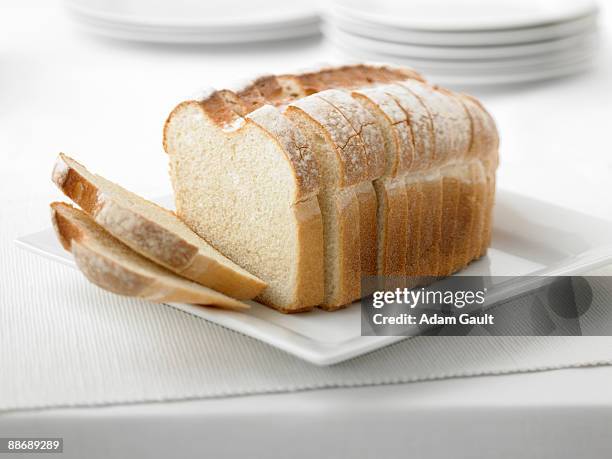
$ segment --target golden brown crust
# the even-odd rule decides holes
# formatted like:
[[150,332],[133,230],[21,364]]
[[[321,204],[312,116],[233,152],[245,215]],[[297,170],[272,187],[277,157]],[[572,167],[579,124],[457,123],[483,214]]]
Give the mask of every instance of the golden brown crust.
[[322,302],[324,298],[324,268],[323,259],[324,255],[323,248],[323,224],[320,210],[316,198],[295,205],[295,211],[299,223],[298,228],[299,251],[297,272],[302,274],[297,279],[294,296],[300,301],[293,306],[306,305],[303,309],[297,309],[293,312],[312,308]]
[[471,147],[470,156],[478,159],[483,166],[486,183],[486,193],[484,199],[484,218],[480,248],[478,252],[478,256],[482,256],[486,254],[487,249],[491,243],[492,221],[492,217],[495,195],[495,174],[498,164],[499,137],[495,122],[491,116],[477,99],[462,93],[459,97],[471,119],[473,128],[473,141]]
[[360,215],[358,202],[353,189],[348,189],[341,192],[334,203],[336,216],[338,223],[338,262],[339,279],[338,284],[335,288],[335,294],[331,294],[328,290],[331,286],[326,285],[325,301],[319,307],[327,310],[331,310],[346,306],[361,297],[361,274],[360,251],[355,249],[360,247]]
[[406,268],[407,244],[407,234],[408,208],[406,204],[408,199],[405,185],[401,179],[398,180],[388,181],[376,185],[380,189],[378,196],[384,195],[381,219],[384,230],[383,240],[379,242],[379,254],[381,262],[379,266],[378,275],[387,276],[398,276],[405,275]]
[[438,229],[446,224],[445,218],[445,214],[440,215],[438,211],[442,206],[442,185],[443,181],[439,178],[434,178],[427,180],[422,180],[420,188],[422,195],[422,201],[420,217],[420,236],[418,257],[420,260],[419,275],[424,276],[435,276],[439,272],[438,268],[439,258],[441,257],[440,240],[440,233],[445,232]]
[[378,256],[377,251],[377,197],[373,186],[371,182],[365,182],[357,187],[356,190],[359,206],[359,219],[361,276],[375,276],[377,273],[377,260]]
[[259,298],[257,300],[283,313],[290,314],[310,311],[324,301],[324,276],[323,253],[323,224],[318,204],[315,199],[295,204],[296,216],[299,222],[297,236],[300,241],[297,268],[297,272],[302,273],[297,280],[294,294],[295,302],[290,305],[280,306]]
[[408,223],[407,228],[406,272],[406,275],[412,278],[422,275],[423,269],[422,265],[423,261],[420,255],[422,250],[421,245],[422,237],[421,233],[422,221],[421,215],[425,200],[423,190],[423,184],[419,182],[407,182],[406,185]]
[[442,224],[440,251],[440,261],[437,272],[437,276],[448,276],[453,272],[453,268],[456,263],[453,257],[453,251],[456,241],[456,224],[457,212],[461,187],[461,182],[458,178],[451,176],[445,176],[442,178],[443,188],[442,214],[441,220]]
[[253,87],[257,88],[259,94],[265,98],[267,102],[276,105],[285,104],[293,100],[328,89],[340,88],[344,89],[359,88],[411,78],[424,81],[422,76],[412,69],[406,67],[365,64],[357,64],[334,67],[325,67],[302,73],[260,77],[242,90],[250,93]]

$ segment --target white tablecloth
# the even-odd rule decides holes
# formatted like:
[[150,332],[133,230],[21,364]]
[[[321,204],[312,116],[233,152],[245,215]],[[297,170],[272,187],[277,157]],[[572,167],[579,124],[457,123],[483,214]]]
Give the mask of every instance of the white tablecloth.
[[[331,50],[319,40],[278,44],[267,48],[252,46],[210,48],[138,45],[99,40],[74,32],[54,1],[5,2],[0,8],[0,156],[3,166],[0,173],[0,243],[4,258],[0,266],[0,355],[28,355],[23,367],[37,370],[29,376],[43,381],[57,370],[34,353],[15,348],[8,335],[29,332],[28,322],[6,331],[7,317],[15,318],[21,305],[36,303],[45,314],[41,324],[56,332],[67,325],[63,320],[113,321],[113,310],[77,309],[73,315],[54,314],[54,302],[87,297],[95,304],[98,292],[85,286],[77,274],[22,253],[13,256],[13,238],[48,226],[47,202],[61,197],[49,181],[50,168],[58,151],[64,151],[134,191],[153,197],[170,191],[160,137],[162,122],[175,103],[205,85],[223,86],[246,75],[300,68],[326,59]],[[543,445],[548,445],[549,457],[578,454],[604,457],[611,444],[602,427],[610,424],[609,368],[598,368],[513,376],[478,378],[359,389],[343,389],[116,408],[13,413],[0,416],[0,436],[22,433],[66,436],[66,452],[82,458],[95,436],[104,440],[108,452],[122,445],[126,448],[149,447],[160,454],[181,443],[185,457],[190,453],[254,452],[251,456],[312,456],[314,446],[329,447],[336,457],[342,452],[371,457],[374,451],[433,453],[468,451],[490,456],[497,449],[510,457],[525,445],[524,457],[544,457]],[[503,138],[499,186],[612,220],[611,186],[612,162],[607,140],[612,112],[612,71],[610,34],[606,28],[605,48],[597,71],[572,79],[478,93],[496,117]],[[68,332],[60,346],[80,348],[85,356],[92,342],[78,340]],[[104,377],[97,362],[81,361],[85,378]],[[58,343],[33,340],[43,355],[51,354]],[[125,345],[144,346],[124,335]],[[11,379],[0,367],[0,381]],[[603,24],[612,24],[607,11]],[[161,324],[149,323],[153,331]],[[134,322],[143,319],[132,313]]]

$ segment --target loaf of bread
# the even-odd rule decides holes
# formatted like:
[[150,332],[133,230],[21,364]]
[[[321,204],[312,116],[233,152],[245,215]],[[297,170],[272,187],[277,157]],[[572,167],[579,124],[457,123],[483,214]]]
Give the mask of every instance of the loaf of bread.
[[208,91],[201,99],[182,102],[172,111],[164,126],[164,148],[168,154],[178,216],[192,229],[230,259],[267,283],[257,300],[284,312],[304,311],[318,306],[332,311],[362,297],[361,279],[365,276],[409,275],[414,286],[429,278],[450,275],[485,254],[490,241],[499,140],[493,119],[476,99],[430,85],[411,68],[359,64],[321,69],[299,74],[260,77],[241,88]]

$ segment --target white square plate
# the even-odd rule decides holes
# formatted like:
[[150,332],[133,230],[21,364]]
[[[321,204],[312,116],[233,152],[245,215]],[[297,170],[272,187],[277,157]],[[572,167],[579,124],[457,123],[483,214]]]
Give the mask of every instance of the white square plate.
[[[493,239],[488,255],[468,266],[460,275],[510,276],[533,275],[571,275],[612,263],[612,223],[512,193],[499,191],[495,209]],[[331,313],[320,310],[302,314],[285,315],[251,301],[252,309],[245,313],[234,312],[185,304],[168,304],[171,306],[257,339],[317,365],[330,365],[367,353],[398,341],[406,337],[373,337],[361,336],[361,309],[357,303],[345,309]],[[75,267],[71,254],[63,250],[51,228],[43,231],[21,237],[16,242],[19,246],[48,258]],[[164,198],[158,201],[168,206],[172,198]]]

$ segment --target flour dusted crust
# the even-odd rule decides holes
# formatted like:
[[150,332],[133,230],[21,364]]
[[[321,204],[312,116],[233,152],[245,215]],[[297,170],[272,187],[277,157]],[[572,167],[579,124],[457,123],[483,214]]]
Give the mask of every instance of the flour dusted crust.
[[426,107],[432,119],[435,146],[434,155],[434,164],[439,165],[448,162],[450,158],[461,159],[467,154],[471,141],[471,129],[470,120],[465,108],[451,93],[440,91],[433,87],[413,80],[409,80],[399,83],[416,95]]
[[339,170],[340,186],[349,186],[354,185],[366,179],[368,172],[363,145],[359,135],[342,114],[316,95],[312,95],[295,101],[287,107],[287,111],[300,110],[304,112],[322,127],[335,145],[339,160],[343,167]]
[[350,93],[339,90],[330,89],[317,93],[316,96],[324,100],[337,109],[346,119],[362,141],[365,152],[364,157],[366,168],[366,179],[371,181],[376,179],[381,176],[385,168],[385,158],[382,135],[374,117],[349,95]]
[[292,168],[295,172],[295,176],[297,184],[297,193],[295,197],[295,201],[301,201],[316,195],[319,189],[319,173],[316,160],[303,134],[290,123],[288,119],[281,114],[278,109],[269,105],[266,105],[246,115],[247,119],[251,120],[267,131],[277,139],[280,143],[288,161],[292,164]]
[[386,175],[393,176],[404,173],[409,169],[414,158],[414,142],[407,115],[392,96],[385,92],[386,85],[382,85],[353,91],[352,96],[358,100],[363,98],[367,99],[383,113],[393,127],[397,155],[386,163]]
[[[293,74],[265,75],[229,89],[212,92],[199,104],[223,129],[232,130],[250,118],[277,139],[286,151],[299,144],[284,128],[277,129],[256,119],[276,107],[275,115],[279,121],[295,110],[302,110],[323,127],[335,148],[341,167],[338,172],[340,187],[347,189],[347,197],[341,207],[355,212],[355,198],[361,205],[359,213],[352,219],[364,221],[364,211],[371,213],[371,203],[362,197],[375,195],[367,188],[374,186],[380,211],[370,227],[384,224],[383,239],[388,242],[386,254],[378,254],[379,272],[404,274],[419,277],[449,275],[485,253],[491,239],[491,214],[494,198],[498,143],[497,131],[491,117],[476,99],[427,84],[421,76],[410,69],[376,64],[356,64],[336,67],[327,65]],[[316,168],[316,160],[311,162],[293,165],[301,190],[298,196],[309,197],[318,194],[311,182],[299,178]],[[386,131],[384,140],[377,128],[382,124],[368,116],[368,110],[355,110],[352,103],[366,98],[380,108]],[[343,247],[341,253],[355,249],[355,241],[349,237],[359,226],[344,220],[339,222]],[[404,261],[391,260],[393,244],[403,244],[406,250],[396,250]],[[390,160],[380,151],[386,141],[394,156]],[[305,149],[297,148],[290,156],[298,157]],[[320,103],[321,98],[337,110],[330,110]],[[355,289],[353,282],[341,287],[346,290]],[[348,256],[345,261],[354,264],[356,258]],[[359,227],[360,241],[366,231]],[[331,310],[340,305],[326,305]]]

